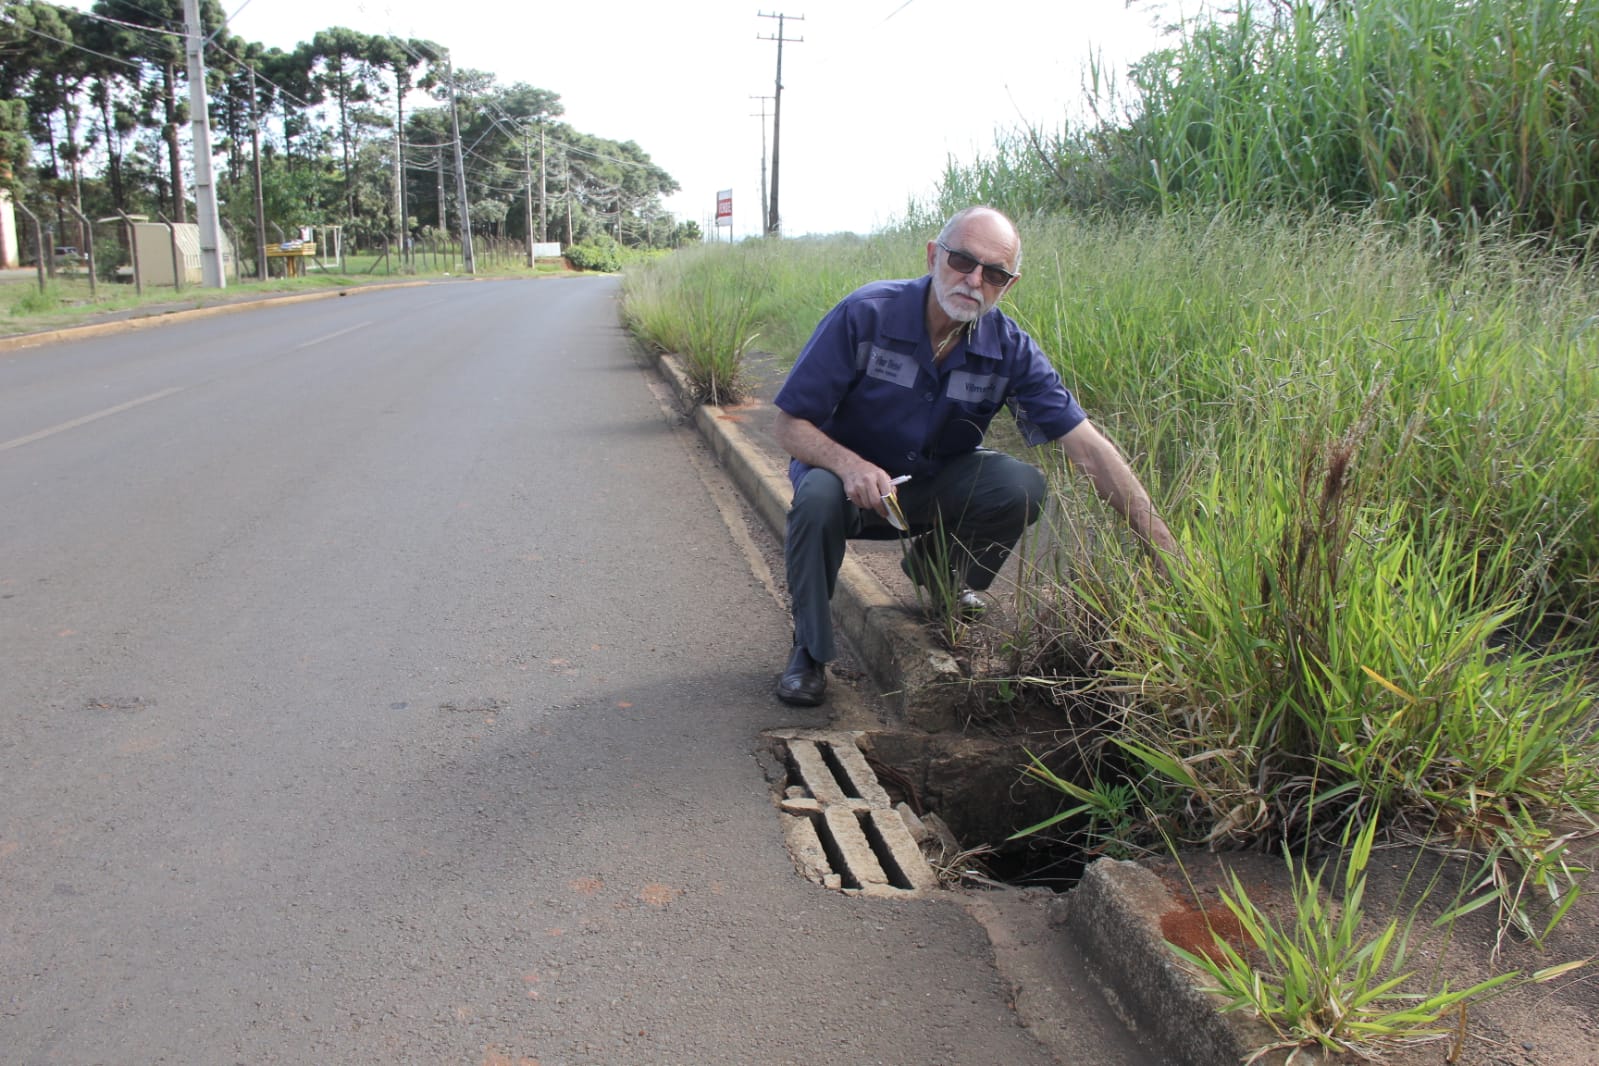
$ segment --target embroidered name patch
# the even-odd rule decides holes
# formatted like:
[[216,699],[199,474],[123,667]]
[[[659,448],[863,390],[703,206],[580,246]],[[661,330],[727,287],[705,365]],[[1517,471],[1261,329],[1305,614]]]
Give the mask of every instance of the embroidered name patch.
[[973,404],[996,404],[1004,398],[1009,382],[1008,376],[993,374],[982,374],[961,370],[950,373],[946,394],[948,398],[961,402]]
[[904,388],[910,388],[915,385],[919,371],[918,365],[912,356],[897,353],[873,346],[866,352],[865,369],[866,376],[893,383]]

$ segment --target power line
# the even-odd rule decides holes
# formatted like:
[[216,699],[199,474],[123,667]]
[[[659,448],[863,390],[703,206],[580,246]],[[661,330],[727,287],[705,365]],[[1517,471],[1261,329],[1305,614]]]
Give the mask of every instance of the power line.
[[[179,38],[186,38],[186,33],[176,30],[166,30],[156,26],[134,23],[111,18],[88,10],[83,10],[76,12],[81,16],[88,19],[131,29],[138,31]],[[152,17],[160,17],[152,13]]]
[[143,70],[142,64],[96,51],[72,41],[65,40],[40,30],[13,22],[16,28],[75,50],[139,70]]

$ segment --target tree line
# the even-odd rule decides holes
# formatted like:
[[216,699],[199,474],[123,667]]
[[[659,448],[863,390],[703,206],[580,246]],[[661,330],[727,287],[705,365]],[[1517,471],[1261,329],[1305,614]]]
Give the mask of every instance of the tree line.
[[[230,35],[217,0],[201,0],[209,117],[217,160],[217,194],[223,222],[242,232],[255,231],[256,173],[267,224],[289,234],[302,226],[338,225],[358,247],[386,246],[392,240],[458,232],[460,223],[450,96],[457,107],[467,207],[474,235],[575,244],[606,237],[629,246],[670,246],[699,237],[697,225],[673,221],[661,201],[680,187],[639,145],[587,135],[563,121],[560,94],[522,83],[502,86],[489,71],[452,70],[447,49],[435,42],[329,27],[288,52]],[[88,11],[35,0],[7,0],[0,11],[0,180],[23,202],[53,204],[58,226],[69,232],[65,204],[93,218],[129,213],[186,222],[193,212],[187,165],[189,112],[183,0],[97,0]]]

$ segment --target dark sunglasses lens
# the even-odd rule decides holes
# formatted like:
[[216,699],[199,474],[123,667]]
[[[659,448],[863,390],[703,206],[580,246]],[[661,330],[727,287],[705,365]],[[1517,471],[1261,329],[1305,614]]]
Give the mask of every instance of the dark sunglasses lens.
[[964,275],[981,265],[984,280],[990,285],[998,287],[1008,283],[1013,275],[998,267],[984,264],[963,252],[946,249],[948,265],[956,272]]
[[953,270],[961,274],[968,274],[979,265],[978,261],[966,254],[958,251],[949,250],[947,259],[948,263]]

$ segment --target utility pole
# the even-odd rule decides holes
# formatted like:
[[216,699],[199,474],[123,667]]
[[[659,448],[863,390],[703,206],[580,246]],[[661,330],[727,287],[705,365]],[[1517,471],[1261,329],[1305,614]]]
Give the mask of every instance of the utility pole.
[[409,262],[407,243],[408,232],[404,210],[404,195],[403,142],[401,125],[397,116],[394,141],[393,192],[394,235],[396,243],[396,252],[403,269]]
[[547,238],[548,231],[547,227],[546,172],[546,142],[544,126],[541,118],[540,125],[539,201],[539,241],[544,242]]
[[260,134],[257,110],[257,98],[254,65],[249,68],[250,82],[250,114],[253,155],[254,187],[258,281],[266,281],[268,266],[266,252],[266,229],[264,213],[264,194],[260,152]]
[[566,246],[570,247],[573,242],[573,221],[572,204],[573,198],[570,180],[570,155],[563,151],[563,197],[566,209]]
[[470,215],[464,171],[463,157],[455,95],[453,68],[447,52],[446,63],[449,102],[455,161],[458,202],[462,239],[463,267],[467,275],[475,275],[475,262],[473,251]]
[[771,164],[770,195],[766,225],[766,235],[777,236],[780,232],[779,191],[780,123],[782,84],[782,47],[785,40],[801,43],[803,38],[786,38],[784,34],[785,19],[792,18],[802,22],[805,16],[787,16],[783,13],[773,14],[758,12],[759,17],[778,19],[778,30],[775,36],[757,37],[766,40],[775,40],[778,44],[773,117],[773,130]]
[[404,93],[399,91],[403,80],[397,76],[396,90],[395,175],[395,210],[398,220],[396,224],[401,243],[403,260],[409,270],[414,272],[415,266],[409,228],[409,206],[406,188],[406,172],[404,130]]
[[446,194],[444,174],[444,164],[445,144],[441,143],[436,146],[438,222],[437,226],[439,233],[443,235],[448,235]]
[[758,117],[762,120],[761,136],[762,140],[761,169],[761,219],[768,219],[767,166],[766,111],[765,102],[774,98],[763,96],[752,96],[749,98],[761,101],[761,110]]
[[210,288],[225,288],[225,282],[219,238],[220,227],[214,179],[203,56],[203,39],[198,0],[184,0],[187,62],[192,120],[196,202],[199,228],[202,284]]
[[535,261],[534,247],[535,241],[533,229],[531,149],[528,133],[524,128],[524,158],[526,173],[526,188],[525,201],[527,253],[526,264],[529,269],[533,268]]

